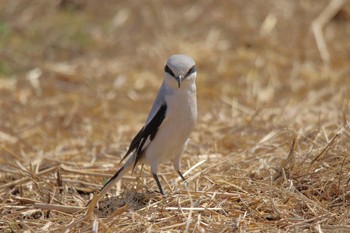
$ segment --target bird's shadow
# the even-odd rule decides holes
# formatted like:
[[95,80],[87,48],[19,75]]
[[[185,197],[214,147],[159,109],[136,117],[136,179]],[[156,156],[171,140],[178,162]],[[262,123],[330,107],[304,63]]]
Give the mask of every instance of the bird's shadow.
[[127,209],[133,211],[135,211],[141,209],[145,207],[151,202],[155,200],[159,200],[161,198],[161,194],[158,192],[149,192],[143,193],[134,191],[130,191],[118,197],[112,196],[114,197],[105,198],[99,201],[99,203],[98,208],[95,208],[94,212],[98,217],[102,218],[106,217],[122,208],[124,208],[127,204]]

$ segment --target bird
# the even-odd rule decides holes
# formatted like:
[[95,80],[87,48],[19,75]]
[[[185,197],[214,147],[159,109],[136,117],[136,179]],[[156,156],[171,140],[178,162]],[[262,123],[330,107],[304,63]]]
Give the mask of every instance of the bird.
[[142,128],[132,140],[128,149],[121,161],[125,161],[121,167],[100,190],[98,198],[102,198],[115,183],[120,180],[123,175],[140,164],[145,164],[150,166],[150,170],[161,194],[166,195],[157,176],[159,163],[171,161],[176,171],[183,181],[186,181],[181,171],[181,157],[186,146],[190,134],[194,128],[197,118],[196,78],[197,74],[195,61],[190,56],[182,54],[176,54],[169,57],[164,68],[164,79],[153,104],[144,126]]

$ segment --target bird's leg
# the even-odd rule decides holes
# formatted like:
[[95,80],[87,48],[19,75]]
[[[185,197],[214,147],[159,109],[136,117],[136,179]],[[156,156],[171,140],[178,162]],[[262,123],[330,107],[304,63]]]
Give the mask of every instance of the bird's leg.
[[178,170],[177,172],[183,181],[187,181],[186,180],[181,172]]
[[164,193],[161,185],[157,175],[156,173],[152,173],[153,176],[156,182],[160,192],[162,195],[166,195]]

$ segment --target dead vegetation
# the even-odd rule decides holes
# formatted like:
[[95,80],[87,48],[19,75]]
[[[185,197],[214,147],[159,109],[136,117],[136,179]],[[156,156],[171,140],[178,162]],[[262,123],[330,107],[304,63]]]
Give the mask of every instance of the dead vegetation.
[[[77,1],[22,1],[12,0],[1,3],[0,34],[0,182],[0,231],[5,232],[36,232],[51,231],[92,232],[154,232],[164,231],[179,232],[350,232],[350,145],[349,114],[350,84],[349,3],[336,0],[340,4],[326,21],[319,20],[330,1],[222,1],[174,2],[152,1]],[[170,163],[160,166],[161,176],[167,196],[161,197],[147,167],[137,168],[133,174],[128,174],[110,195],[101,201],[93,216],[84,219],[84,208],[92,196],[117,169],[119,161],[132,138],[142,125],[162,79],[162,69],[166,58],[172,53],[185,53],[194,57],[198,66],[198,86],[199,118],[198,123],[182,162],[187,184],[180,182]],[[323,52],[314,36],[315,29],[327,47]]]

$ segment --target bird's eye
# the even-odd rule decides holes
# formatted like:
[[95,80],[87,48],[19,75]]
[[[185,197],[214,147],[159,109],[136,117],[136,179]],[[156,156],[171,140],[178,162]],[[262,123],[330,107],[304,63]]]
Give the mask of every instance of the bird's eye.
[[188,76],[195,72],[196,72],[196,66],[194,66],[196,65],[192,66],[188,72],[187,71],[186,76]]
[[173,72],[168,66],[167,64],[164,69],[164,71],[173,77],[175,77],[174,73]]

